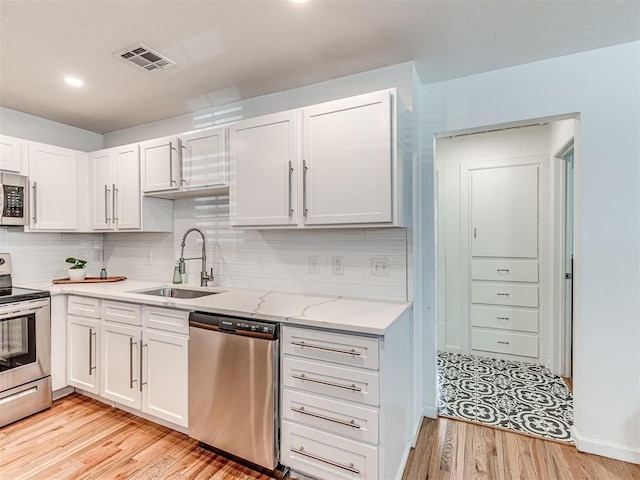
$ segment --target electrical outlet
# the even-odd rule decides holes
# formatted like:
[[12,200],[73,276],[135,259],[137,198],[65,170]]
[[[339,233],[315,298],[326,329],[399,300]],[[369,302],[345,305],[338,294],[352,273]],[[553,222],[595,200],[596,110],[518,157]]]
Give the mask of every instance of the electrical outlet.
[[95,249],[94,252],[94,262],[99,263],[103,261],[103,254],[102,250],[98,249]]
[[344,275],[344,270],[343,257],[341,256],[333,256],[332,259],[332,274],[335,275]]
[[148,265],[152,265],[153,261],[153,255],[151,251],[147,251],[145,252],[146,260],[146,264]]
[[382,257],[371,257],[371,276],[390,277],[390,268],[389,259]]
[[320,260],[319,256],[315,255],[310,255],[308,258],[308,269],[309,273],[314,274],[319,274],[320,272]]

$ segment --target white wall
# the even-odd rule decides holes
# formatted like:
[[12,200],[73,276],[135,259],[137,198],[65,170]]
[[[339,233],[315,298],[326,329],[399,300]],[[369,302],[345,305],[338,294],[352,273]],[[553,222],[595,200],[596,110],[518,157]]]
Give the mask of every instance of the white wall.
[[[580,135],[576,140],[576,195],[575,332],[574,348],[575,428],[578,446],[581,450],[640,463],[640,161],[640,41],[423,86],[421,130],[425,149],[421,164],[420,185],[422,200],[420,204],[424,251],[423,261],[425,298],[435,294],[433,265],[436,255],[431,245],[434,230],[433,137],[440,132],[454,131],[576,112],[580,114]],[[424,345],[432,345],[436,334],[435,322],[428,301],[422,313],[425,328],[423,338]],[[425,349],[425,376],[435,371],[435,356]],[[425,405],[434,402],[436,393],[434,384],[425,383]]]
[[103,144],[103,136],[99,134],[24,113],[0,107],[0,134],[37,142],[83,151],[90,151],[102,149]]
[[188,114],[108,133],[104,137],[104,147],[111,147],[214,126],[257,116],[286,110],[388,88],[397,87],[400,97],[407,108],[412,109],[412,61],[401,64],[343,77],[298,88],[218,106]]

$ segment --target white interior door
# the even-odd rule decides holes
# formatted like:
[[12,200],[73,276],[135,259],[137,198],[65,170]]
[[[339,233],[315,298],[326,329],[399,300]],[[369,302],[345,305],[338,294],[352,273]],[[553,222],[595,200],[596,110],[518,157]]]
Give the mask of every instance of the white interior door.
[[538,165],[518,165],[472,170],[470,174],[471,200],[471,252],[474,257],[538,258],[538,194]]

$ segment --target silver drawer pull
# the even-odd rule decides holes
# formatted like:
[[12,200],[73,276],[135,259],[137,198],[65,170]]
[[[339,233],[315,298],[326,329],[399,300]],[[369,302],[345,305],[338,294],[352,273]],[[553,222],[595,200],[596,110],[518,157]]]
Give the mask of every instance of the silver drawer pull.
[[508,269],[497,269],[497,272],[500,273],[508,273],[511,271]]
[[358,424],[356,424],[353,419],[349,422],[341,420],[326,416],[311,412],[305,410],[304,407],[297,408],[291,407],[291,410],[298,413],[329,421],[336,423],[354,428],[361,429],[362,427]]
[[360,471],[354,468],[352,463],[349,465],[344,465],[318,456],[313,454],[308,453],[304,451],[304,447],[300,447],[300,449],[290,448],[292,452],[305,456],[312,459],[317,460],[322,462],[345,470],[359,475]]
[[291,344],[297,346],[321,350],[348,355],[357,356],[361,356],[360,352],[355,351],[355,349],[348,350],[338,349],[327,347],[311,344],[307,344],[303,341],[292,341]]
[[291,374],[292,378],[302,380],[334,387],[350,390],[356,392],[360,392],[363,390],[360,388],[355,386],[355,384],[350,385],[346,385],[335,383],[313,378],[306,377],[304,373],[300,375]]
[[503,320],[508,321],[509,319],[509,317],[495,317],[499,320]]
[[506,297],[510,296],[509,295],[509,293],[497,293],[497,296]]
[[497,341],[498,344],[509,345],[509,342],[503,341]]

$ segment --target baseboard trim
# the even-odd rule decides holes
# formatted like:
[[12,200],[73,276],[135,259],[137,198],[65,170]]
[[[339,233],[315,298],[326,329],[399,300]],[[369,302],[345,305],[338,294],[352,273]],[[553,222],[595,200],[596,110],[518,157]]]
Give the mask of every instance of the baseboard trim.
[[438,417],[438,411],[437,406],[428,405],[424,405],[426,406],[423,406],[423,412],[422,412],[424,417],[435,419]]
[[75,391],[74,387],[70,386],[66,386],[66,387],[61,388],[52,392],[52,398],[54,401],[66,396],[70,394],[75,392]]
[[640,464],[640,448],[627,446],[592,438],[581,436],[573,426],[571,432],[577,449],[582,452],[593,454],[624,461],[637,464]]
[[400,464],[400,468],[397,474],[396,479],[397,480],[401,480],[405,471],[409,455],[413,447],[410,443],[407,443],[405,450],[403,453],[402,460]]

